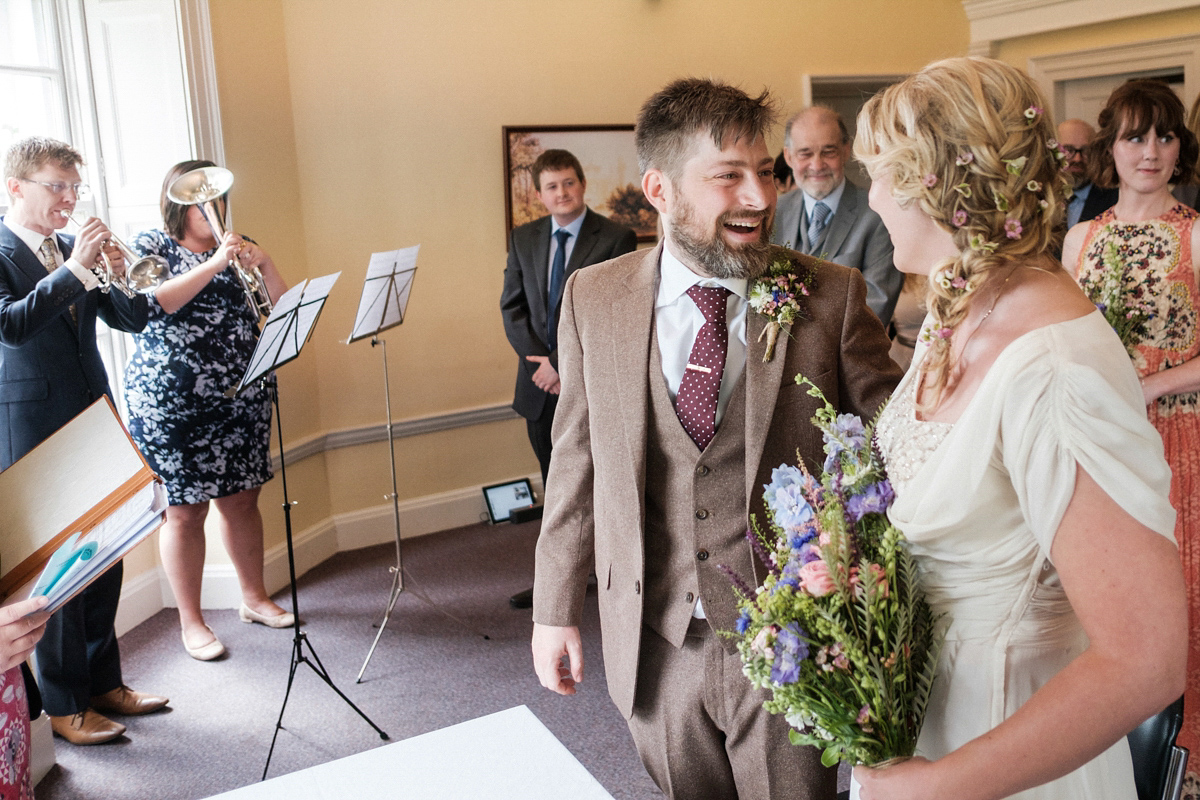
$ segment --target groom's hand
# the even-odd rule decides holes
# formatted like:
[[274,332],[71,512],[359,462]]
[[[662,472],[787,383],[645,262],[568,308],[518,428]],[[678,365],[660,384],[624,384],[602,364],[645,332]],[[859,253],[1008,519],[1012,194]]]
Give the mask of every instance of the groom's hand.
[[[542,685],[554,692],[565,695],[575,695],[577,685],[583,680],[583,659],[581,639],[578,626],[562,627],[551,626],[534,623],[532,642],[532,652],[535,671]],[[565,656],[568,661],[569,667],[561,662]]]

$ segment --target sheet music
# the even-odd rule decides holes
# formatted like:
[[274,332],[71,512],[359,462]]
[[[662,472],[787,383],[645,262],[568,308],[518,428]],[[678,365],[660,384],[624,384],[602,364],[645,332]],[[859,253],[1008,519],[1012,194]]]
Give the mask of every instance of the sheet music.
[[370,259],[350,342],[373,335],[381,331],[402,323],[411,290],[420,244],[408,248],[372,254]]

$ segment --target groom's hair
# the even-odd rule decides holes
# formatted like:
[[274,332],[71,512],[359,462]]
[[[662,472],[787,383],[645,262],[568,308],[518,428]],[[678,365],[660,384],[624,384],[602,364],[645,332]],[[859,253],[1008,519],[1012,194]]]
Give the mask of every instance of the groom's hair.
[[688,78],[674,81],[648,99],[639,113],[635,136],[640,171],[643,175],[650,169],[660,169],[671,181],[678,181],[696,133],[707,133],[718,148],[723,149],[726,139],[753,141],[764,134],[775,123],[776,115],[773,101],[766,89],[756,98],[733,86],[707,79]]

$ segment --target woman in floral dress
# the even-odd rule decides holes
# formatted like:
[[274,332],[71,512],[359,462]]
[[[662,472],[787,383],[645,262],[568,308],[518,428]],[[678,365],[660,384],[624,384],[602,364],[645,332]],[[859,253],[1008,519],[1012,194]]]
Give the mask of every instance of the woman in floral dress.
[[144,331],[135,336],[136,350],[125,372],[131,435],[154,470],[165,480],[170,504],[159,539],[163,563],[178,604],[184,648],[197,660],[213,660],[226,651],[202,617],[200,602],[205,549],[204,523],[211,502],[217,513],[219,530],[239,578],[243,600],[239,613],[241,620],[280,628],[292,625],[293,617],[268,597],[263,581],[263,526],[257,503],[260,486],[272,477],[269,458],[270,402],[268,391],[256,385],[230,399],[224,395],[243,375],[258,338],[258,312],[251,308],[230,261],[234,258],[259,269],[273,301],[287,289],[271,258],[256,243],[230,232],[219,243],[197,205],[178,205],[167,197],[167,187],[183,173],[213,164],[208,161],[187,161],[173,167],[166,176],[160,201],[165,229],[142,232],[131,243],[140,254],[156,254],[168,260],[169,277],[150,298],[150,318]]
[[1091,221],[1074,226],[1064,242],[1064,263],[1094,298],[1115,253],[1124,272],[1127,305],[1145,307],[1152,313],[1141,335],[1126,343],[1139,376],[1149,418],[1161,435],[1172,476],[1170,499],[1177,512],[1175,534],[1185,571],[1188,599],[1190,637],[1184,723],[1178,744],[1191,750],[1186,797],[1200,797],[1200,670],[1200,637],[1194,636],[1200,621],[1200,368],[1197,317],[1200,301],[1194,257],[1200,242],[1197,212],[1172,196],[1169,183],[1190,183],[1197,160],[1197,139],[1185,124],[1183,105],[1171,89],[1157,80],[1129,81],[1113,92],[1099,118],[1101,130],[1089,148],[1088,160],[1097,186],[1119,185],[1120,195],[1115,206]]

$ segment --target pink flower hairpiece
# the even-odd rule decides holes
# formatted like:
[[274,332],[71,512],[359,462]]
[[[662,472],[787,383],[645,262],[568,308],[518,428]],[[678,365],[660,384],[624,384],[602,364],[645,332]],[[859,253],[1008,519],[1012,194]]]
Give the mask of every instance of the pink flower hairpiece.
[[1005,220],[1004,228],[1007,238],[1012,239],[1019,239],[1024,231],[1020,220],[1010,217]]
[[922,180],[922,185],[926,188],[932,188],[938,183],[938,177],[935,173],[931,172],[925,175]]
[[953,224],[958,228],[964,227],[968,221],[968,215],[966,211],[962,209],[957,209],[953,215]]

